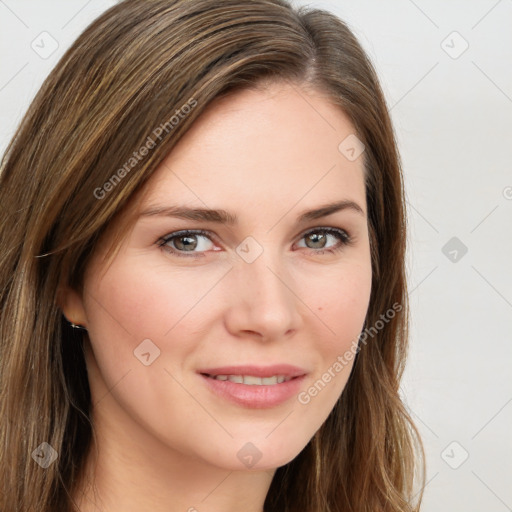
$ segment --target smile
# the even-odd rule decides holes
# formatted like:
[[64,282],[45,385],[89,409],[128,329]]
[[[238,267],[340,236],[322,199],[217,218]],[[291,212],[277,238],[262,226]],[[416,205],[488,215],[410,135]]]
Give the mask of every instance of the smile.
[[262,386],[263,385],[274,385],[289,381],[293,378],[282,375],[278,375],[267,377],[260,377],[248,375],[206,375],[210,378],[217,380],[224,381],[228,381],[239,384],[252,385]]

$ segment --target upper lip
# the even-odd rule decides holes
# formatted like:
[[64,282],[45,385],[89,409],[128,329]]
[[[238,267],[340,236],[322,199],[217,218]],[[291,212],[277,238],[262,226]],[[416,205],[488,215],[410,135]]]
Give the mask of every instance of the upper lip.
[[262,378],[275,376],[296,377],[302,376],[308,373],[307,371],[301,368],[287,364],[275,364],[277,365],[263,366],[250,365],[234,366],[228,366],[212,368],[207,368],[198,370],[198,373],[217,376],[218,375],[240,375],[260,377]]

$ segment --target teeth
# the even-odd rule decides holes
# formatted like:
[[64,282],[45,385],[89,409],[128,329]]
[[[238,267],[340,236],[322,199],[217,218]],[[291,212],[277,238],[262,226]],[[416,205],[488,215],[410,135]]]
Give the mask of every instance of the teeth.
[[[262,380],[264,379],[260,378],[251,376],[243,376],[243,383],[247,385],[261,385],[263,384]],[[265,384],[270,384],[270,382],[266,382]],[[272,379],[273,378],[269,379],[272,380]]]
[[287,377],[280,375],[269,377],[262,378],[254,376],[230,375],[209,375],[209,377],[218,380],[224,381],[228,380],[235,383],[250,385],[273,385],[285,382],[291,380],[291,377]]

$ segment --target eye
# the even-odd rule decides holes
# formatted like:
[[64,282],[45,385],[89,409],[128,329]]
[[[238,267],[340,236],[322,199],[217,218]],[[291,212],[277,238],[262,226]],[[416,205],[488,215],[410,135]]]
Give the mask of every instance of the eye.
[[[315,249],[314,253],[319,254],[323,254],[324,252],[333,253],[341,250],[345,246],[350,245],[354,242],[346,231],[337,228],[325,227],[320,228],[314,228],[303,235],[301,239],[305,239],[306,245],[300,247],[306,247],[311,249]],[[332,246],[327,246],[328,240],[333,238],[339,241]]]
[[[174,255],[181,257],[205,257],[204,253],[210,250],[214,247],[211,233],[201,230],[185,230],[172,233],[162,238],[157,242],[159,247]],[[305,239],[307,245],[299,246],[311,249],[314,254],[334,253],[341,250],[345,246],[355,243],[346,231],[337,228],[327,227],[321,228],[314,228],[302,235],[301,240]],[[333,245],[327,245],[329,240],[339,241]],[[217,251],[221,249],[213,249]]]
[[[201,253],[211,249],[212,242],[208,233],[202,230],[185,230],[169,234],[158,241],[158,245],[167,251],[178,256],[190,257],[196,257],[205,256]],[[200,249],[196,253],[195,249]],[[192,253],[190,254],[183,254],[185,253]]]

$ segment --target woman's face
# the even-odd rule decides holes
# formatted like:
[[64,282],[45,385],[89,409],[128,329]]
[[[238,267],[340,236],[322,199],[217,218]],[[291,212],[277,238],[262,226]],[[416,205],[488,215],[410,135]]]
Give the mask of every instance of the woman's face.
[[[107,237],[86,270],[83,296],[75,296],[73,308],[64,310],[68,318],[88,328],[87,362],[96,426],[102,436],[111,432],[144,442],[148,452],[162,456],[172,453],[226,469],[270,469],[289,463],[306,445],[331,412],[349,377],[356,345],[368,307],[371,287],[371,266],[362,154],[349,119],[322,95],[280,83],[261,91],[240,91],[211,104],[149,180],[138,218],[110,266],[101,259],[110,242]],[[321,212],[323,206],[344,201],[348,207]],[[228,212],[233,224],[209,209]]]

